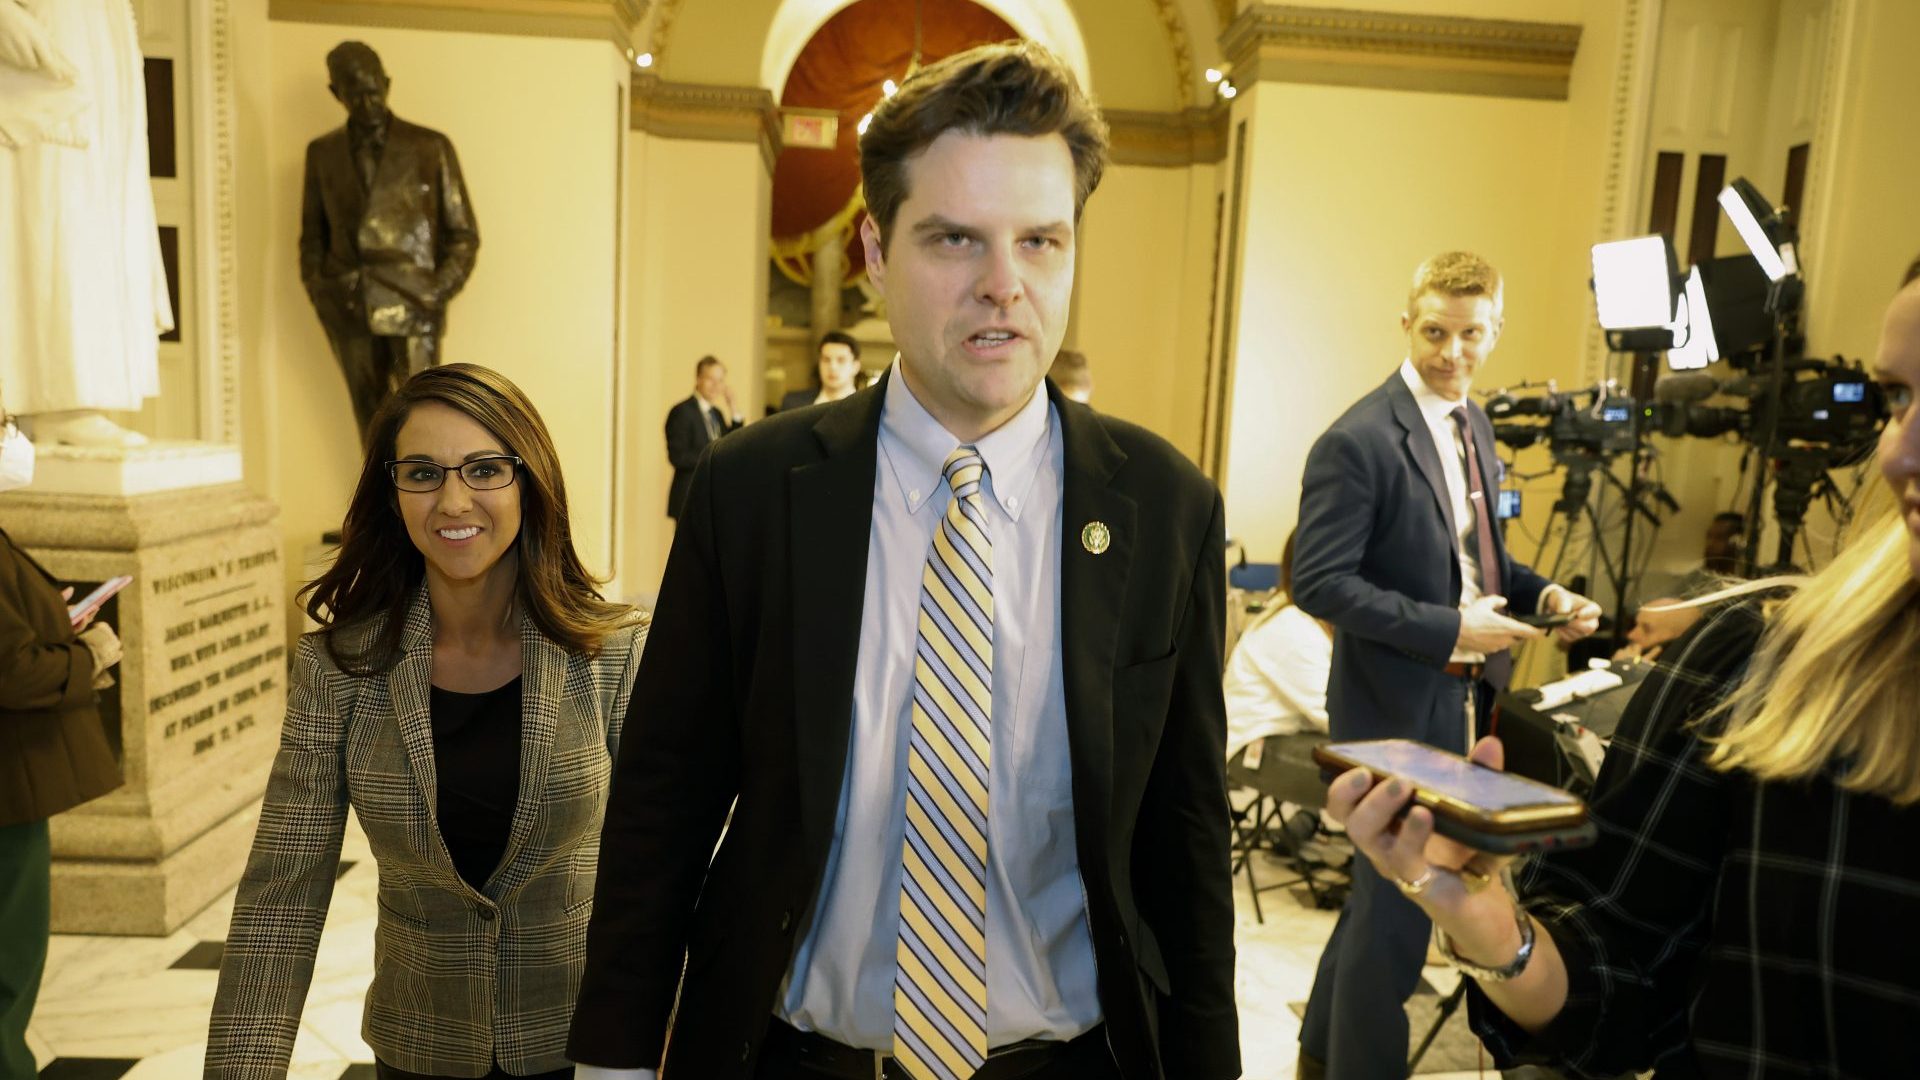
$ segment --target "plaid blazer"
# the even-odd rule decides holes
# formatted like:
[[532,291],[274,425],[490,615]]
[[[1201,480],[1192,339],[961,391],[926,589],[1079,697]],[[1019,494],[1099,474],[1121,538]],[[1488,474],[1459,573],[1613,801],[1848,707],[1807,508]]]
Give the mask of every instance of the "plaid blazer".
[[[516,1075],[560,1069],[582,968],[612,761],[646,633],[644,623],[610,635],[597,658],[569,652],[522,618],[523,726],[519,800],[502,863],[478,892],[459,877],[439,833],[430,697],[433,625],[424,587],[413,600],[400,641],[401,657],[387,673],[354,677],[334,665],[320,633],[303,636],[294,662],[287,713],[250,858],[239,888],[210,1021],[205,1077],[226,1080],[285,1077],[334,883],[346,811],[351,804],[376,856],[379,879],[374,978],[366,999],[362,1036],[381,1060],[410,1072],[455,1077],[482,1077],[497,1062]],[[380,632],[376,621],[350,632],[357,639]]]

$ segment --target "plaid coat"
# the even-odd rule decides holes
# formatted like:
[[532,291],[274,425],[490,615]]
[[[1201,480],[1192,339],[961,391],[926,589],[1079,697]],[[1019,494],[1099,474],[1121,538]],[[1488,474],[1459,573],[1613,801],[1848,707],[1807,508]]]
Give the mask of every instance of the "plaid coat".
[[[564,1047],[582,969],[611,764],[647,630],[635,625],[608,638],[598,658],[568,652],[524,619],[521,795],[502,862],[479,892],[461,879],[441,839],[436,816],[435,762],[429,700],[432,654],[431,613],[422,587],[407,616],[398,662],[386,673],[363,677],[346,674],[332,662],[320,633],[302,637],[294,665],[286,718],[251,854],[238,893],[211,1016],[205,1076],[222,1080],[285,1077],[335,879],[346,810],[351,804],[376,856],[379,879],[374,978],[366,999],[362,1036],[381,1060],[410,1072],[457,1077],[482,1077],[497,1061],[513,1074],[537,1073],[565,1067]],[[377,634],[377,623],[349,633]]]

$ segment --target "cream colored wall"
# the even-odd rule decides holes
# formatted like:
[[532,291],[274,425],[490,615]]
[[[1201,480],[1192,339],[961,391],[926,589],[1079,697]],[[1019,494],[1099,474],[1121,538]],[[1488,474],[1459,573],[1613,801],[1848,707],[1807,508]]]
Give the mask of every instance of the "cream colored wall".
[[1197,461],[1206,356],[1207,287],[1212,259],[1212,213],[1215,167],[1183,169],[1118,166],[1109,169],[1084,211],[1079,242],[1074,346],[1088,355],[1095,379],[1095,408],[1148,427]]
[[590,570],[603,575],[612,569],[616,217],[616,166],[622,135],[623,69],[610,45],[588,41],[275,22],[264,27],[267,67],[251,79],[261,98],[242,105],[241,127],[263,136],[243,147],[243,173],[265,173],[265,214],[242,211],[242,260],[262,269],[257,299],[269,313],[251,367],[260,371],[262,418],[250,417],[249,476],[282,505],[292,583],[323,530],[337,527],[360,468],[360,450],[345,385],[298,279],[298,238],[305,145],[345,119],[326,89],[325,52],[344,39],[362,39],[379,52],[393,82],[390,102],[397,116],[446,133],[457,149],[483,238],[473,276],[451,306],[442,359],[492,366],[521,385],[548,421],[568,484],[575,541]]
[[1920,5],[1904,0],[1854,0],[1857,11],[1851,25],[1843,28],[1843,55],[1831,146],[1816,149],[1814,182],[1820,188],[1802,225],[1808,290],[1807,321],[1810,352],[1871,360],[1876,350],[1882,314],[1904,271],[1920,253],[1920,202],[1914,195],[1914,177],[1920,176],[1920,139],[1912,138],[1914,101],[1913,44],[1920,41]]
[[691,394],[696,361],[710,353],[727,364],[737,407],[750,419],[763,413],[762,383],[757,376],[764,366],[771,182],[756,144],[665,139],[634,132],[627,141],[630,263],[628,279],[629,347],[624,362],[629,435],[625,443],[627,482],[622,496],[625,597],[649,603],[656,594],[672,536],[672,524],[664,514],[672,471],[666,457],[663,427],[668,409]]
[[1556,247],[1560,220],[1568,211],[1558,186],[1567,107],[1564,103],[1267,83],[1243,89],[1233,119],[1249,121],[1243,252],[1236,318],[1236,357],[1225,487],[1229,531],[1257,554],[1278,553],[1297,516],[1300,476],[1310,444],[1342,411],[1392,373],[1406,349],[1398,321],[1413,268],[1425,257],[1454,247],[1478,251],[1500,268],[1506,278],[1506,329],[1478,384],[1482,390],[1513,382],[1578,345],[1562,337],[1567,320],[1554,310],[1560,282],[1584,279],[1585,246],[1570,252]]

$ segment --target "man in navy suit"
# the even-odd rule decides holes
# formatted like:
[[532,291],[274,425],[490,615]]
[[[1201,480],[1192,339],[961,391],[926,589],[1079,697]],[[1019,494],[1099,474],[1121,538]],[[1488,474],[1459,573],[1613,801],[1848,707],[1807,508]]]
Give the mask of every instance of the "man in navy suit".
[[735,408],[725,366],[716,357],[704,356],[696,364],[696,382],[693,394],[670,409],[664,426],[669,460],[674,471],[670,487],[667,511],[669,518],[677,519],[686,498],[696,464],[709,444],[743,426],[745,420]]
[[[1334,741],[1406,737],[1464,754],[1494,694],[1506,686],[1514,644],[1543,634],[1503,612],[1572,613],[1574,620],[1554,632],[1569,643],[1597,629],[1600,607],[1510,558],[1491,505],[1501,477],[1490,420],[1467,396],[1474,376],[1496,345],[1503,323],[1501,277],[1484,259],[1466,252],[1449,252],[1429,259],[1418,268],[1402,320],[1409,350],[1400,368],[1348,410],[1315,443],[1305,469],[1296,545],[1294,600],[1302,609],[1335,627],[1327,706]],[[1405,1077],[1408,1024],[1402,1006],[1418,984],[1430,923],[1401,890],[1422,884],[1384,881],[1365,860],[1355,860],[1352,892],[1322,957],[1303,1023],[1299,1076],[1368,1080]]]

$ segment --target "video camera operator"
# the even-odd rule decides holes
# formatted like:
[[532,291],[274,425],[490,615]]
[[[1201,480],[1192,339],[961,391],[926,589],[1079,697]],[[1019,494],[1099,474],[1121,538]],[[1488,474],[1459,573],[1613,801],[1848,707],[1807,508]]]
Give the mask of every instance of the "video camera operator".
[[[1514,876],[1519,894],[1486,885],[1506,872],[1506,861],[1434,837],[1431,812],[1415,807],[1394,825],[1411,792],[1398,781],[1376,786],[1358,769],[1334,781],[1329,808],[1370,863],[1434,920],[1440,950],[1477,983],[1469,998],[1474,1025],[1500,1066],[1543,1061],[1583,1078],[1649,1070],[1710,1078],[1913,1075],[1912,1034],[1920,1025],[1913,964],[1920,948],[1920,849],[1910,840],[1920,820],[1920,730],[1913,707],[1920,681],[1920,467],[1920,283],[1907,284],[1886,315],[1876,369],[1891,415],[1878,441],[1878,464],[1897,505],[1866,516],[1847,551],[1814,577],[1750,583],[1674,646],[1628,707],[1589,806],[1600,832],[1595,847],[1541,857]],[[1472,756],[1499,767],[1501,744],[1486,738]]]
[[[1460,752],[1511,670],[1510,647],[1544,633],[1503,612],[1567,613],[1574,619],[1555,633],[1569,643],[1596,630],[1599,605],[1545,579],[1509,556],[1489,502],[1499,482],[1491,423],[1467,395],[1473,379],[1496,345],[1502,325],[1502,281],[1496,270],[1478,255],[1452,252],[1430,258],[1418,269],[1400,321],[1409,350],[1398,370],[1346,412],[1316,441],[1305,468],[1294,574],[1296,604],[1335,627],[1327,710],[1335,740],[1406,737]],[[1408,1022],[1402,1005],[1415,989],[1426,952],[1428,918],[1363,861],[1356,861],[1352,891],[1321,959],[1303,1023],[1299,1076],[1374,1079],[1405,1075]]]

